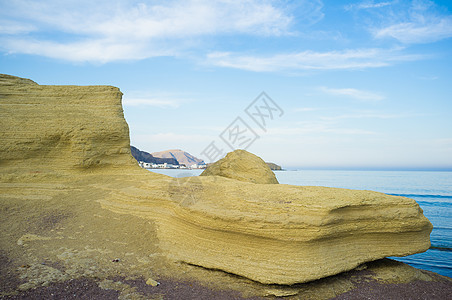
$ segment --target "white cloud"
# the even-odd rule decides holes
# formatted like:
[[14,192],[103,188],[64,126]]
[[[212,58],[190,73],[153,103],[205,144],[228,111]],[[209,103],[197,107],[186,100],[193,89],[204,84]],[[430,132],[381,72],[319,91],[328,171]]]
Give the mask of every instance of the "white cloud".
[[403,43],[428,43],[452,37],[452,17],[446,17],[441,19],[432,20],[428,22],[405,22],[396,24],[376,30],[373,35],[377,38],[382,38],[391,37],[396,39]]
[[381,95],[376,93],[363,90],[361,90],[353,88],[340,88],[338,89],[325,87],[321,87],[319,88],[322,92],[335,96],[347,96],[358,100],[367,101],[379,101],[384,99],[385,97]]
[[422,59],[423,57],[419,55],[411,55],[402,53],[403,48],[388,49],[369,48],[365,49],[350,49],[339,51],[322,52],[306,51],[294,53],[277,54],[266,56],[255,56],[224,52],[214,52],[207,55],[206,63],[217,66],[226,67],[258,72],[275,72],[287,70],[329,70],[374,68],[388,66],[399,61],[409,61]]
[[298,11],[297,15],[297,19],[303,23],[309,26],[314,24],[320,21],[324,18],[323,7],[324,6],[321,0],[311,0],[307,1],[294,1],[289,4],[289,8],[293,11]]
[[7,35],[24,34],[32,32],[36,30],[36,26],[26,24],[22,24],[18,22],[4,20],[0,20],[0,35]]
[[130,91],[124,91],[123,102],[123,106],[150,106],[164,108],[171,108],[173,109],[178,108],[185,103],[194,102],[195,100],[188,97],[184,94],[162,91],[153,91],[134,90]]
[[3,48],[7,48],[9,53],[20,53],[38,55],[59,59],[81,62],[86,61],[103,63],[116,60],[137,59],[142,59],[149,55],[169,55],[170,51],[169,49],[164,50],[152,49],[152,52],[143,53],[142,48],[137,44],[119,43],[115,41],[101,40],[88,40],[80,42],[58,43],[60,42],[34,40],[28,39],[18,39],[14,38],[4,40]]
[[306,112],[315,111],[319,110],[319,108],[309,107],[300,107],[298,108],[294,108],[293,111],[296,112]]
[[377,134],[376,132],[357,128],[341,128],[334,124],[334,125],[327,122],[309,122],[302,126],[298,127],[294,127],[286,128],[288,127],[269,128],[267,133],[265,137],[270,136],[290,136],[292,140],[294,136],[318,134],[326,134],[349,135],[373,135]]
[[155,143],[163,142],[176,143],[195,142],[199,142],[206,143],[206,147],[210,141],[213,137],[200,134],[180,134],[172,132],[161,132],[163,133],[147,134],[139,134],[134,136],[135,141],[151,141]]
[[374,1],[366,1],[361,3],[355,4],[350,4],[346,6],[345,7],[346,10],[350,10],[355,9],[359,10],[360,9],[370,9],[379,8],[387,6],[392,5],[396,2],[394,1],[379,2],[375,3]]
[[153,2],[132,2],[123,0],[112,3],[108,1],[57,1],[53,0],[34,2],[19,0],[1,4],[0,16],[9,22],[15,19],[23,20],[18,25],[16,20],[13,26],[5,27],[4,32],[24,33],[33,29],[40,33],[39,37],[31,35],[7,36],[0,37],[0,48],[8,52],[34,54],[73,61],[105,62],[123,59],[139,59],[163,55],[175,55],[191,45],[191,39],[212,35],[227,34],[271,35],[275,36],[290,34],[291,17],[283,7],[276,6],[271,1],[261,0],[230,1],[186,0],[165,1],[160,4]]
[[405,44],[424,43],[429,43],[452,37],[452,15],[440,12],[432,1],[413,1],[409,9],[398,12],[391,11],[386,14],[390,17],[385,21],[386,25],[373,28],[372,32],[375,38],[393,38]]
[[417,76],[416,78],[423,80],[430,80],[428,81],[436,80],[440,78],[439,76],[431,75],[426,75],[422,76]]
[[320,117],[320,119],[329,121],[333,121],[351,119],[372,119],[370,118],[377,119],[391,119],[407,117],[411,116],[413,115],[403,114],[391,114],[375,113],[371,112],[365,113],[359,113],[359,112],[355,114],[346,114],[328,117],[327,116],[323,117]]

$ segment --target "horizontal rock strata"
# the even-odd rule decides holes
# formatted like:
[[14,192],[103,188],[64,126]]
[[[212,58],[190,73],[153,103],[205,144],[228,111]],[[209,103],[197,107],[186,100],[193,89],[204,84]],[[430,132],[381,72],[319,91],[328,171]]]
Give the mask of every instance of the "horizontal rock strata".
[[[204,176],[178,179],[156,174],[140,169],[130,154],[128,128],[123,116],[120,89],[107,86],[42,86],[28,80],[0,74],[0,153],[1,177],[19,186],[31,177],[44,184],[44,177],[54,173],[53,184],[63,175],[66,188],[70,190],[71,182],[86,182],[87,195],[97,194],[96,199],[103,207],[112,211],[148,219],[157,225],[156,234],[162,253],[170,259],[208,268],[222,270],[263,283],[290,284],[309,281],[352,269],[364,262],[390,256],[400,256],[426,251],[430,245],[429,237],[432,227],[415,200],[375,192],[319,187],[301,187],[277,184],[258,184],[220,176]],[[76,187],[79,195],[83,194],[83,184]],[[44,201],[47,194],[43,187],[42,196]],[[67,193],[64,196],[67,202],[72,193]],[[20,198],[20,188],[13,195]],[[13,194],[7,190],[4,195]]]
[[0,141],[0,165],[12,173],[33,172],[73,172],[88,168],[99,168],[106,167],[121,168],[135,164],[130,155],[130,145],[128,131],[128,126],[124,119],[121,101],[122,94],[118,88],[110,86],[51,86],[39,85],[30,80],[6,75],[0,75]]
[[[102,202],[104,206],[118,212],[135,214],[156,220],[159,225],[160,245],[172,259],[214,269],[219,269],[246,277],[263,283],[291,284],[310,281],[352,269],[364,262],[371,261],[388,256],[403,256],[425,251],[430,247],[429,237],[432,227],[415,201],[409,198],[390,196],[376,192],[316,187],[299,187],[284,185],[259,185],[219,178],[200,177],[196,179],[178,179],[180,185],[169,183],[164,180],[135,190],[116,191],[113,197]],[[168,184],[168,194],[158,187]]]

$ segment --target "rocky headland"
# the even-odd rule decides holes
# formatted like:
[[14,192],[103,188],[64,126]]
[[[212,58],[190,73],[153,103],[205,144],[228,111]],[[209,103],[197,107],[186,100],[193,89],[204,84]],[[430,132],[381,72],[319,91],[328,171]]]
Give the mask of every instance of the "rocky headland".
[[276,164],[272,162],[266,162],[266,163],[271,170],[275,170],[280,171],[278,170],[283,170],[281,166]]
[[184,165],[187,167],[191,167],[193,165],[200,165],[200,164],[204,165],[205,163],[203,160],[196,157],[185,151],[178,149],[172,149],[174,150],[170,150],[155,152],[152,153],[153,156],[159,158],[172,158],[177,160],[179,164]]
[[[432,227],[415,200],[375,192],[319,187],[303,187],[277,184],[265,162],[247,152],[236,151],[210,167],[200,177],[174,178],[142,170],[131,155],[128,128],[123,115],[120,89],[109,86],[43,86],[30,80],[7,75],[0,75],[0,209],[2,216],[0,242],[0,298],[23,299],[33,295],[48,299],[50,294],[63,298],[69,293],[79,298],[188,299],[210,298],[225,299],[248,297],[254,298],[283,296],[295,299],[359,299],[364,297],[385,298],[443,298],[452,292],[450,279],[431,272],[419,270],[384,257],[402,256],[425,251],[430,247],[429,237]],[[251,159],[256,160],[251,170],[249,164]]]
[[156,157],[149,153],[145,151],[140,150],[137,148],[133,146],[131,146],[131,153],[133,157],[138,161],[136,162],[142,162],[156,164],[164,164],[179,165],[179,163],[177,159],[172,157],[170,158],[166,158]]

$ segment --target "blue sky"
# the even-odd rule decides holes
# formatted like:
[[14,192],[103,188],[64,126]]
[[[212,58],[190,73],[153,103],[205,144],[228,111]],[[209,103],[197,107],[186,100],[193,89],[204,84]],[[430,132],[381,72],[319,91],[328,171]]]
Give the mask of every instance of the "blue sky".
[[[113,85],[119,87],[123,93],[124,112],[130,128],[131,143],[141,149],[150,152],[179,148],[210,161],[203,151],[212,142],[224,152],[231,150],[220,136],[238,116],[258,137],[247,149],[267,160],[291,168],[452,169],[452,3],[448,1],[262,1],[255,0],[235,1],[101,1],[17,1],[0,1],[0,72],[32,79],[40,84]],[[264,91],[284,112],[268,118],[265,128],[258,127],[245,110]]]

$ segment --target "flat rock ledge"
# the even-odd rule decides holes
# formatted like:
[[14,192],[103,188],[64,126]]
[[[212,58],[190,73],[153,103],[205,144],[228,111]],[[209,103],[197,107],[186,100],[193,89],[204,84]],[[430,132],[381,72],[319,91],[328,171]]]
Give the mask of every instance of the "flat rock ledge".
[[206,176],[198,178],[196,182],[191,179],[179,179],[180,187],[170,191],[167,199],[159,188],[164,182],[143,185],[140,189],[116,191],[112,197],[103,201],[103,206],[117,212],[134,214],[155,220],[158,225],[160,245],[171,259],[211,269],[217,269],[249,278],[264,284],[292,284],[311,281],[352,269],[363,263],[391,256],[403,256],[426,251],[430,245],[429,237],[432,226],[416,202],[408,198],[392,196],[376,192],[319,187],[303,187],[284,185],[262,185]]

